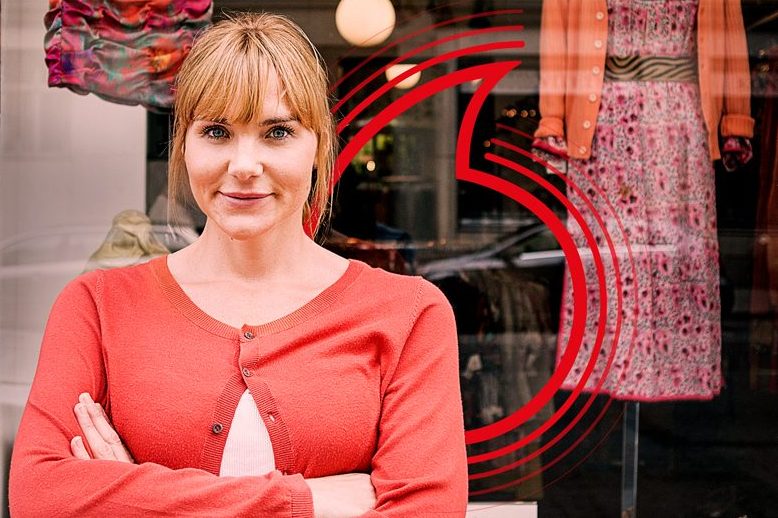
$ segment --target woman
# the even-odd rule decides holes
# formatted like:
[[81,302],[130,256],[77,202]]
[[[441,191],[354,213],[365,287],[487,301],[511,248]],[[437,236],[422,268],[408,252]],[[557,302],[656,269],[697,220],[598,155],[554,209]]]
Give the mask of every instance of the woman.
[[190,197],[208,217],[205,229],[195,244],[135,267],[90,272],[70,282],[54,304],[42,343],[39,364],[15,445],[10,478],[10,505],[14,515],[140,516],[456,516],[465,514],[467,480],[455,326],[450,306],[438,289],[418,278],[398,276],[332,254],[307,237],[305,223],[325,213],[336,140],[327,100],[327,79],[314,48],[299,28],[281,16],[247,13],[219,23],[199,37],[176,80],[176,116],[169,175],[171,201]]

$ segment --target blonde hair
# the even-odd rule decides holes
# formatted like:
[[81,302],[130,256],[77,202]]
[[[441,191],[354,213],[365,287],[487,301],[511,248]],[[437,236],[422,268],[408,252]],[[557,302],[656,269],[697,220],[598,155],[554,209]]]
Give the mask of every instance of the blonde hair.
[[308,222],[310,218],[313,235],[329,214],[330,189],[337,150],[334,119],[330,111],[327,74],[321,56],[299,26],[284,16],[267,13],[241,13],[230,15],[203,32],[196,40],[176,77],[175,86],[175,118],[169,163],[168,189],[172,218],[177,220],[176,207],[181,203],[194,204],[184,159],[184,143],[187,130],[196,117],[212,120],[223,118],[245,124],[260,117],[269,73],[272,69],[277,75],[281,89],[281,96],[300,123],[316,134],[318,145],[314,167],[315,175],[310,194],[304,208],[303,221]]

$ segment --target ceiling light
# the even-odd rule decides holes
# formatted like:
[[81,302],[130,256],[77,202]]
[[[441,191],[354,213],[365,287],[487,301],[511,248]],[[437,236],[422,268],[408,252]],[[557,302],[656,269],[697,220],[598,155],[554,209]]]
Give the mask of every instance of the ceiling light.
[[395,10],[390,0],[341,0],[336,9],[336,26],[341,36],[352,45],[364,47],[374,46],[382,43],[388,39],[394,29],[396,18]]

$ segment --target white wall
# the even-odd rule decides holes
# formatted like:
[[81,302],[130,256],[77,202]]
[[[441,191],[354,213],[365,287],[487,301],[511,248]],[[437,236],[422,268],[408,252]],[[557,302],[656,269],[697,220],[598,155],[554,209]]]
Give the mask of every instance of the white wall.
[[[5,446],[13,436],[34,370],[42,332],[53,299],[69,279],[78,274],[89,254],[99,245],[115,214],[128,207],[143,210],[145,202],[145,109],[113,104],[91,95],[83,97],[65,89],[48,88],[43,46],[44,29],[43,18],[48,5],[45,0],[0,0],[0,440],[0,466],[5,466],[9,453]],[[69,228],[86,225],[97,226],[96,232],[80,233],[77,239],[67,237]],[[49,234],[10,248],[9,243],[34,234]],[[74,260],[56,269],[40,266],[44,262]],[[6,514],[4,468],[0,473],[3,492],[2,508]]]

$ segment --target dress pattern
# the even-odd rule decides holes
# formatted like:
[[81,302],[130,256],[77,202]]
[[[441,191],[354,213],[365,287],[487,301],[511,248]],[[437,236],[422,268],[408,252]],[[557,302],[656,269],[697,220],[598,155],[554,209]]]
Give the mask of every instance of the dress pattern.
[[[590,160],[574,161],[566,174],[593,202],[614,242],[622,284],[622,321],[611,370],[605,371],[617,326],[615,269],[601,233],[594,232],[605,266],[608,301],[607,322],[603,344],[585,388],[592,391],[605,376],[600,390],[620,399],[645,401],[660,400],[710,399],[722,390],[718,244],[716,226],[714,173],[709,154],[697,82],[651,81],[605,81]],[[696,50],[695,28],[697,0],[608,0],[608,56],[635,56],[694,57]],[[571,217],[567,225],[582,253],[587,280],[587,320],[583,344],[563,387],[572,390],[579,382],[593,353],[600,300],[595,269],[583,233]],[[570,336],[573,308],[570,278],[566,275],[559,339],[558,362]],[[568,196],[578,208],[586,207],[581,197],[568,187]],[[583,215],[589,228],[598,229],[596,219],[587,210]],[[623,236],[610,210],[618,217],[624,230]],[[634,271],[631,265],[627,249],[631,249]]]

